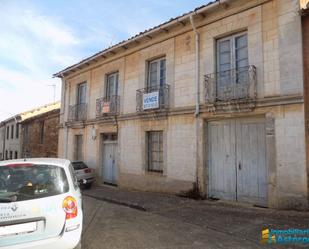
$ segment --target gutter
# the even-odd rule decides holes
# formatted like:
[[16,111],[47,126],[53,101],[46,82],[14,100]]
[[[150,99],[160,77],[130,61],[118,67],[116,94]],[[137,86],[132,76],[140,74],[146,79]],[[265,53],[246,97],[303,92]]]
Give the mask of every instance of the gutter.
[[[201,183],[204,184],[204,182],[199,180],[200,175],[199,173],[199,169],[201,165],[203,168],[203,161],[199,152],[202,145],[201,146],[200,135],[200,121],[198,117],[199,117],[200,111],[200,35],[196,28],[196,25],[195,25],[193,16],[202,13],[201,10],[190,14],[189,18],[193,31],[195,34],[195,84],[196,92],[195,111],[194,115],[196,119],[195,125],[196,145],[196,184],[194,188],[195,191],[197,191],[196,195],[202,196],[203,188],[201,187]],[[214,7],[222,4],[225,5],[232,0],[220,0],[216,2],[215,3],[215,4],[207,6],[203,8],[203,12],[210,9],[214,8]]]
[[196,71],[195,69],[196,90],[196,101],[195,106],[196,106],[194,114],[196,118],[199,115],[200,111],[199,105],[200,95],[200,35],[196,28],[193,16],[196,15],[201,14],[206,11],[220,5],[228,5],[228,3],[232,0],[220,0],[216,2],[215,3],[205,7],[190,14],[189,19],[195,34],[195,44],[196,42],[195,51],[196,49],[195,54],[196,55],[195,62]]
[[194,115],[195,115],[196,118],[199,114],[199,107],[200,89],[200,76],[199,78],[200,72],[200,48],[200,35],[196,28],[195,24],[194,23],[193,14],[191,14],[189,18],[194,32],[195,34],[195,57],[195,77],[196,85],[195,83],[196,89],[196,106]]

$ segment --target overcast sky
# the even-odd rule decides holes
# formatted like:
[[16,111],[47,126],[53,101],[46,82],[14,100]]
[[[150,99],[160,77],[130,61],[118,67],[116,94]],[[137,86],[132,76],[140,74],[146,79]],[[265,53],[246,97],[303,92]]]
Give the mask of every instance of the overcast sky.
[[109,46],[147,29],[209,2],[209,0],[122,0],[44,0],[0,0],[0,87],[0,121],[21,112],[46,104],[53,102],[53,89],[50,85],[56,84],[56,101],[60,99],[60,79],[53,79],[51,75]]

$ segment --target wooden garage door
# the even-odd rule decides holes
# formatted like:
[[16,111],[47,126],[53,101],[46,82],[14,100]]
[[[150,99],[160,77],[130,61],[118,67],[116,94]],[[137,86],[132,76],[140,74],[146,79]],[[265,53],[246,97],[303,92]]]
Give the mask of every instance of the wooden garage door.
[[260,205],[267,205],[267,183],[266,156],[265,123],[264,119],[256,118],[258,119],[235,119],[220,121],[210,122],[208,127],[209,147],[209,196],[215,198],[238,201],[248,202]]

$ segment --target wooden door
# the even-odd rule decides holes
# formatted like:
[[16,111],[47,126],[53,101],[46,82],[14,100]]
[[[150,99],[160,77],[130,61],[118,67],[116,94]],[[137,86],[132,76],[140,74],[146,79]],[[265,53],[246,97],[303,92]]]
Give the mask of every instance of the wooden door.
[[237,171],[237,201],[248,202],[260,205],[267,205],[267,181],[266,158],[266,146],[265,123],[264,119],[242,119],[236,121],[236,149],[237,155],[236,154]]
[[103,171],[102,169],[103,175],[103,181],[104,183],[115,184],[116,186],[117,182],[117,165],[116,161],[117,145],[118,144],[114,143],[105,142],[103,148]]
[[213,122],[209,123],[208,133],[209,135],[209,179],[209,197],[216,198],[228,200],[236,200],[236,175],[235,162],[236,158],[235,149],[235,122],[232,120],[223,121]]
[[235,119],[220,121],[210,122],[208,128],[208,135],[209,145],[208,150],[209,164],[209,197],[230,200],[254,203],[260,205],[267,205],[267,178],[266,155],[266,145],[265,120],[261,118],[251,119]]

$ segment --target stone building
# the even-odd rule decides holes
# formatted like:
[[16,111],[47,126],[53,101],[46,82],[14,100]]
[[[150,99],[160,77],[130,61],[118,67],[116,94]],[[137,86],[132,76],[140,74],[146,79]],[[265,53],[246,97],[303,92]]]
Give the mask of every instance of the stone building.
[[27,119],[21,122],[22,148],[22,153],[28,157],[57,157],[58,151],[58,130],[59,120],[60,106],[58,105],[56,109],[51,110]]
[[[47,150],[51,156],[57,156],[58,136],[59,115],[60,107],[60,102],[55,103],[39,107],[32,110],[21,113],[0,122],[0,160],[4,160],[22,158],[25,156],[31,156],[42,157],[47,156]],[[28,129],[22,126],[35,126],[36,120],[37,118],[42,120],[47,119],[47,125],[48,129],[43,130],[44,132],[44,137],[47,137],[46,141],[50,142],[52,144],[48,145],[47,143],[35,145],[28,143],[34,139],[32,136],[37,136],[34,132],[28,133]],[[32,153],[25,155],[26,148],[31,148],[32,151],[34,148],[38,149],[38,147],[43,148],[44,151],[38,150]],[[52,148],[48,148],[44,149],[47,146],[52,146]],[[49,127],[52,125],[54,127]]]
[[141,33],[127,40],[101,51],[90,57],[55,74],[62,79],[62,90],[59,137],[59,156],[75,160],[83,160],[98,173],[98,182],[115,184],[122,188],[183,194],[198,193],[204,197],[230,200],[277,208],[295,208],[304,209],[308,207],[308,169],[306,165],[305,136],[301,18],[299,14],[299,2],[294,0],[218,0]]
[[21,153],[20,146],[20,127],[19,123],[21,119],[21,115],[16,115],[14,116],[9,118],[5,120],[0,123],[0,160],[4,160],[20,158]]

